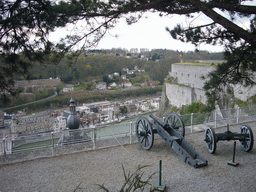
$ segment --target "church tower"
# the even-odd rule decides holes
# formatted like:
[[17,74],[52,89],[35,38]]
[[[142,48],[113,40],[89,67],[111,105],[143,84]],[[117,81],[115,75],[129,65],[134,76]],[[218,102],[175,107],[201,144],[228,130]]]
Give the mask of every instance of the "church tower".
[[77,129],[79,128],[80,122],[79,118],[76,113],[76,109],[75,100],[74,101],[73,97],[71,97],[70,104],[70,113],[72,113],[68,116],[67,121],[67,127],[70,129]]

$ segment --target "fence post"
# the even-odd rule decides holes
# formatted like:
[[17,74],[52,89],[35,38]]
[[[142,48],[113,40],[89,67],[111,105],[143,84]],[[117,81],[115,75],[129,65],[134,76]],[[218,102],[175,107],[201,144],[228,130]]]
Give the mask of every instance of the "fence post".
[[217,111],[215,109],[215,128],[217,128]]
[[132,144],[132,122],[130,122],[130,144]]
[[237,110],[237,125],[239,123],[239,119],[240,111],[240,107],[238,107]]
[[53,136],[53,132],[51,132],[51,137],[52,151],[52,156],[54,156],[54,143]]
[[191,134],[193,131],[193,113],[191,113]]
[[95,132],[95,127],[91,128],[93,129],[93,139],[92,137],[93,143],[93,150],[97,149],[96,148],[96,144],[95,141],[96,143]]
[[4,161],[5,163],[7,159],[6,152],[6,148],[5,150],[6,146],[6,140],[4,136],[3,141],[3,153],[4,157]]

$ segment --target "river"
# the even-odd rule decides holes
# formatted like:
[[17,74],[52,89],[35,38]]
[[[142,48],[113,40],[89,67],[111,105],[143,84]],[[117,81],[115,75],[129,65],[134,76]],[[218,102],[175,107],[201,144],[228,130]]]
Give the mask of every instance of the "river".
[[[137,116],[126,120],[124,120],[121,122],[113,123],[106,125],[102,127],[98,127],[94,130],[96,130],[96,135],[97,139],[102,139],[106,138],[113,137],[113,135],[120,136],[129,135],[131,126],[133,134],[135,131],[135,124],[138,118],[139,117],[141,116],[149,118],[149,114],[156,113],[156,111],[151,111],[153,112],[148,112]],[[86,134],[92,138],[92,131],[90,131]]]

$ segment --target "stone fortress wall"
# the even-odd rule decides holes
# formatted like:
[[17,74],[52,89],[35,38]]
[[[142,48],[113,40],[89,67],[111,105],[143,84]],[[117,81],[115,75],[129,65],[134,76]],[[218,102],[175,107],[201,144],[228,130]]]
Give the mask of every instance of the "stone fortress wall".
[[[208,65],[200,63],[186,64],[181,63],[179,64],[172,64],[172,68],[168,75],[174,77],[174,81],[171,83],[166,83],[166,95],[169,100],[171,105],[178,107],[182,107],[184,105],[189,105],[195,102],[201,102],[205,104],[207,100],[205,93],[204,89],[203,91],[204,82],[208,79],[204,80],[200,77],[208,75],[207,74],[212,71],[217,67],[209,63]],[[256,93],[256,86],[252,87],[245,88],[240,85],[237,85],[233,87],[234,89],[234,96],[239,99],[245,101]],[[212,61],[210,62],[215,63],[219,61]],[[204,62],[206,61],[201,61]]]
[[203,85],[204,87],[204,81],[200,78],[204,75],[205,77],[207,74],[215,69],[215,66],[205,65],[198,63],[198,66],[195,62],[195,64],[184,64],[180,63],[182,64],[172,64],[172,71],[168,73],[176,79],[176,82],[173,83],[176,83],[186,85],[192,88],[202,89]]
[[184,105],[189,105],[193,103],[198,101],[199,102],[206,103],[206,100],[205,93],[202,89],[192,88],[188,86],[178,85],[179,84],[166,83],[166,93],[167,97],[170,102],[170,104],[179,108],[183,106]]

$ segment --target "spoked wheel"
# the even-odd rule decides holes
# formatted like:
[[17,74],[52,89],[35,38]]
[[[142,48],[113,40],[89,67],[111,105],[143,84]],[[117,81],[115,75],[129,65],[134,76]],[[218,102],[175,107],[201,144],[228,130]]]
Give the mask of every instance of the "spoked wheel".
[[185,136],[185,128],[184,124],[179,116],[175,113],[171,113],[166,117],[165,122],[169,124],[170,127],[174,129],[183,137]]
[[215,152],[216,148],[216,136],[214,131],[211,127],[207,127],[205,131],[205,139],[207,148],[209,151],[209,152],[213,154]]
[[244,138],[246,139],[240,140],[241,146],[242,144],[242,149],[247,152],[249,152],[253,147],[254,142],[254,138],[253,133],[250,127],[245,125],[243,126],[242,126],[240,130],[241,132],[241,134],[247,134],[249,135]]
[[151,149],[151,148],[153,145],[154,139],[154,135],[153,131],[152,126],[148,119],[144,117],[139,117],[136,123],[136,134],[139,142],[142,147],[147,150]]

